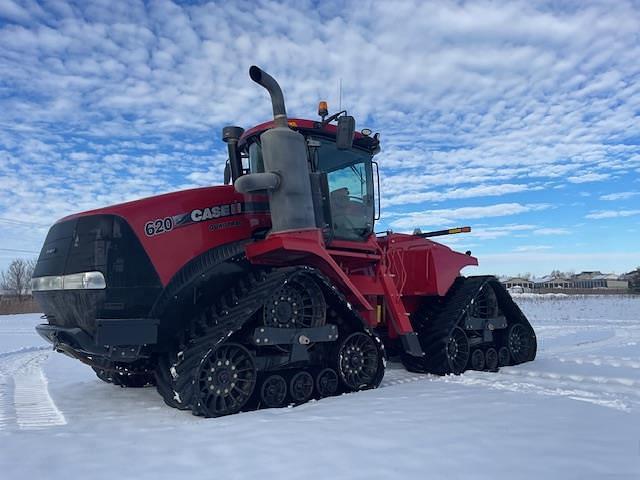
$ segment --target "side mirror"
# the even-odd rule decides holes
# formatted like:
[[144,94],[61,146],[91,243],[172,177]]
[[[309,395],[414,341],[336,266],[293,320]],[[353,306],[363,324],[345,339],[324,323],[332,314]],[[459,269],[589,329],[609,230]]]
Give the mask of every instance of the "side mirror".
[[343,150],[352,148],[354,135],[355,131],[355,117],[346,115],[344,116],[338,117],[337,131],[336,138],[336,145],[338,149]]

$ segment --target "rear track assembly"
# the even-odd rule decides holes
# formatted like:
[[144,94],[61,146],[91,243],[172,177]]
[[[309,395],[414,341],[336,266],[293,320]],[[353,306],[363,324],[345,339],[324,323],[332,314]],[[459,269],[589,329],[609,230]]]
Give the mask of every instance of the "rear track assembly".
[[403,354],[402,361],[410,371],[443,375],[452,373],[459,374],[468,369],[496,371],[499,366],[512,365],[530,361],[535,358],[537,346],[535,334],[529,322],[504,288],[495,277],[459,277],[444,298],[428,299],[423,307],[412,317],[412,323],[419,336],[426,357],[418,358]]

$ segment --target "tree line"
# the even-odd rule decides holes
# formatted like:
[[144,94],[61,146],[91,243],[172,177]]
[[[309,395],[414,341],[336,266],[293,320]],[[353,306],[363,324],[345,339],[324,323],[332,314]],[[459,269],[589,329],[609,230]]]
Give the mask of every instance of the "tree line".
[[14,259],[5,270],[0,272],[0,288],[3,294],[22,300],[30,297],[31,291],[31,282],[34,269],[37,261],[33,259]]

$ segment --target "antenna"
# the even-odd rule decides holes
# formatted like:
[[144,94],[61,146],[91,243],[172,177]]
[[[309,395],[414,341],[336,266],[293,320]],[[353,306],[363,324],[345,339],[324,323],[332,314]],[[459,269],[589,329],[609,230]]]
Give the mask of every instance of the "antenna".
[[339,107],[338,111],[342,111],[342,79],[340,76],[339,83]]

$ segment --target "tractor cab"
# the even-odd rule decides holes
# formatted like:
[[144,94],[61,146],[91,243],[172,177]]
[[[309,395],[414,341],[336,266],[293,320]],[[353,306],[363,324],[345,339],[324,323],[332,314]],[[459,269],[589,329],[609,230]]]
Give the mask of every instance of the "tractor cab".
[[[360,242],[366,241],[374,231],[374,222],[379,216],[379,198],[375,187],[378,183],[378,165],[372,158],[380,151],[378,135],[371,136],[371,131],[366,129],[358,133],[349,128],[345,128],[340,124],[349,123],[354,124],[352,117],[334,115],[327,120],[315,121],[300,119],[288,119],[288,127],[304,136],[308,168],[311,174],[312,192],[321,212],[316,226],[323,228],[326,240],[342,240]],[[238,140],[237,150],[242,164],[241,174],[264,173],[265,168],[260,134],[273,127],[273,122],[265,122],[243,133]],[[338,126],[329,123],[333,119],[338,119]],[[225,180],[230,181],[230,171]]]

